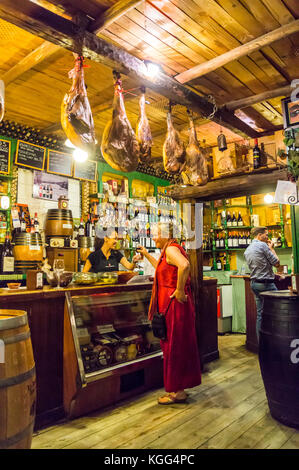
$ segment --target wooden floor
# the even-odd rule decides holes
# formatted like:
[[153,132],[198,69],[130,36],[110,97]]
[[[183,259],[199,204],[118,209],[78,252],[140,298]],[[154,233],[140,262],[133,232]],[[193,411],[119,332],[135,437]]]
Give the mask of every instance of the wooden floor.
[[207,370],[203,375],[202,385],[190,390],[188,403],[163,406],[157,404],[157,398],[163,390],[154,390],[120,404],[116,407],[106,409],[72,421],[64,422],[34,434],[32,448],[73,449],[99,448],[110,449],[138,449],[142,448],[159,449],[209,448],[216,449],[260,449],[264,448],[275,449],[299,449],[299,432],[275,421],[270,415],[258,363],[258,356],[245,350],[245,335],[234,334],[219,337],[220,359],[207,365]]

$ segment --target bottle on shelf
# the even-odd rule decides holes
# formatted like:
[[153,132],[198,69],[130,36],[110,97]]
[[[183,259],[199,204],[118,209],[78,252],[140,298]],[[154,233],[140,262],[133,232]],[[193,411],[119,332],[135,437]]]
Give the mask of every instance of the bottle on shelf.
[[37,214],[35,211],[34,222],[34,231],[35,233],[39,233],[39,224],[37,216]]
[[243,226],[244,225],[243,220],[241,214],[241,213],[240,211],[238,217],[237,221],[237,225],[239,226]]
[[224,234],[222,235],[220,235],[219,243],[219,247],[221,248],[225,248],[225,238]]
[[20,215],[20,231],[22,232],[26,232],[26,219],[25,221],[23,210],[21,210]]
[[216,248],[220,248],[220,244],[219,235],[217,232],[216,239],[216,243],[215,244]]
[[95,237],[96,236],[95,227],[94,219],[91,219],[91,237]]
[[238,248],[239,244],[238,241],[238,237],[236,232],[233,232],[232,236],[233,238],[233,248]]
[[32,218],[31,217],[30,229],[30,233],[35,233],[34,223],[34,219]]
[[232,221],[231,216],[229,211],[227,212],[226,223],[227,227],[231,227],[232,225]]
[[229,249],[233,247],[233,240],[232,235],[229,231],[227,242],[228,242],[228,247]]
[[248,231],[247,236],[247,245],[248,247],[251,243],[250,231],[249,233]]
[[2,274],[10,274],[14,273],[14,259],[12,246],[10,240],[10,235],[7,231],[4,244],[1,251],[0,269]]
[[221,226],[224,227],[225,227],[226,221],[226,213],[224,209],[221,213]]
[[235,215],[235,212],[233,212],[232,222],[232,226],[237,227],[235,226],[239,226],[238,225],[237,219]]
[[85,226],[85,236],[87,237],[91,237],[91,227],[90,214],[88,214],[88,218],[86,223]]
[[261,164],[261,154],[260,149],[258,145],[258,139],[256,138],[254,142],[253,155],[253,165],[254,169],[256,169],[260,168]]
[[83,218],[81,218],[80,223],[78,230],[78,236],[84,236],[85,232],[85,228],[83,220]]
[[217,270],[222,270],[222,265],[221,260],[219,255],[217,255],[216,260],[216,264]]

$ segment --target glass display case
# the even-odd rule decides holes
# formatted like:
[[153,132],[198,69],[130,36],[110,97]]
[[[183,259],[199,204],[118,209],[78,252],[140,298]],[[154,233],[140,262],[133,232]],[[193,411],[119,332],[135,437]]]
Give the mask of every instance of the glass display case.
[[70,293],[66,293],[67,306],[78,363],[82,386],[99,379],[102,374],[124,367],[133,363],[144,361],[150,358],[162,355],[159,339],[154,337],[147,315],[151,294],[151,290],[137,290],[128,292],[102,293],[87,295],[70,296]]

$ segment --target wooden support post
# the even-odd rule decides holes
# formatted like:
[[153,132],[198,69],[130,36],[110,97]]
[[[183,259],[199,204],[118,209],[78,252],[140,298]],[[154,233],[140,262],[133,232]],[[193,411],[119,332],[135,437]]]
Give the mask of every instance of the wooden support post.
[[291,212],[292,234],[292,248],[294,267],[294,272],[295,274],[299,274],[299,206],[291,206]]

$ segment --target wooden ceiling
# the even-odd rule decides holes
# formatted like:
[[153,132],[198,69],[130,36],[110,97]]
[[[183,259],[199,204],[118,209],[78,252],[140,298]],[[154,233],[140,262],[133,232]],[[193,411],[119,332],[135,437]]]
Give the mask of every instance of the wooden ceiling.
[[[299,0],[157,0],[134,2],[127,1],[77,0],[35,0],[32,2],[68,20],[86,16],[86,28],[92,31],[98,28],[108,11],[110,18],[106,27],[97,33],[99,37],[120,47],[142,60],[148,59],[160,64],[166,74],[174,78],[178,75],[285,25],[291,25],[299,16]],[[6,109],[5,118],[61,135],[60,120],[60,106],[64,95],[71,85],[68,74],[74,62],[72,53],[4,20],[0,19],[0,76],[6,83]],[[186,83],[206,98],[211,94],[219,107],[231,101],[248,97],[291,84],[292,80],[298,78],[299,62],[299,33],[297,32],[232,61],[209,73],[193,79]],[[100,142],[104,126],[110,118],[113,95],[113,80],[111,67],[86,59],[90,67],[85,69],[85,77],[94,118],[97,138]],[[252,105],[234,112],[239,118],[258,131],[273,131],[282,125],[282,115],[280,102],[282,95]],[[147,112],[154,138],[153,158],[161,157],[166,127],[166,116],[168,100],[156,91],[147,88]],[[208,145],[215,145],[219,125],[206,120],[204,116],[195,116],[200,140],[206,140]],[[175,124],[182,133],[183,138],[187,140],[188,118],[184,106],[178,105],[173,108]],[[126,93],[125,99],[127,114],[134,128],[138,117],[138,97]],[[123,75],[124,88],[138,95],[143,81]],[[227,130],[228,139],[232,141],[241,137]],[[121,7],[137,5],[120,16]],[[5,10],[0,1],[0,17],[6,17]],[[110,8],[116,4],[115,10]]]

